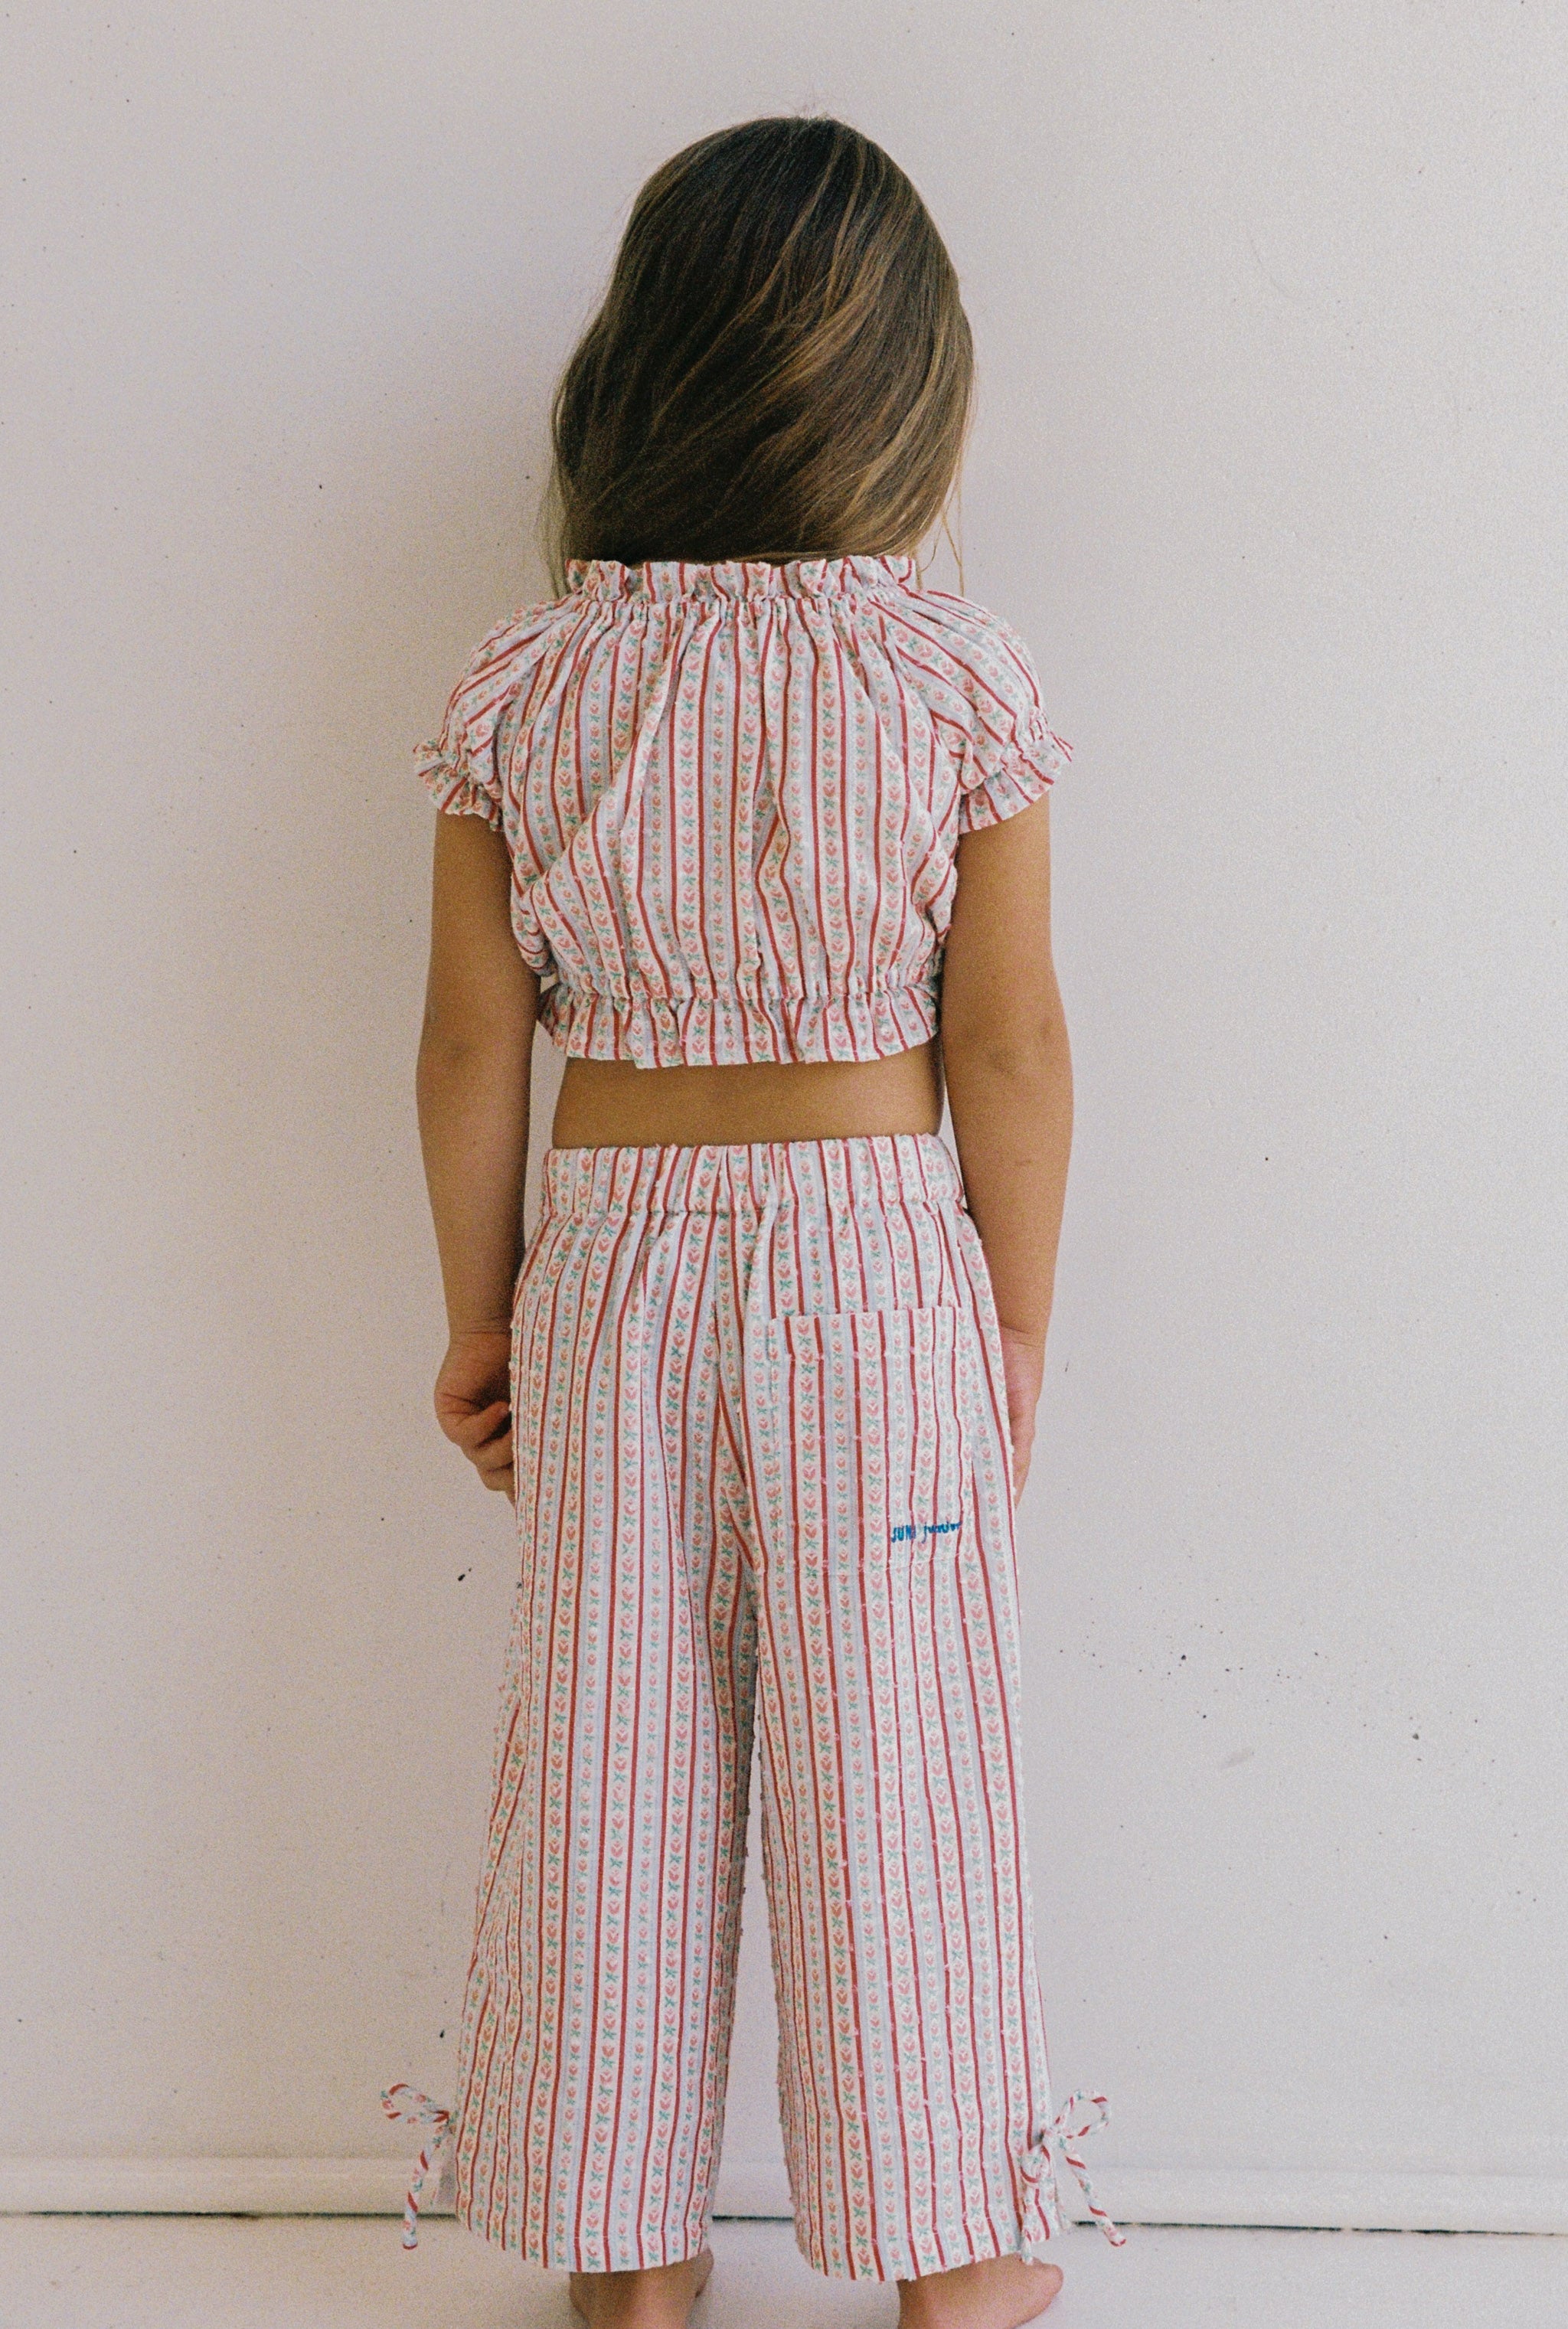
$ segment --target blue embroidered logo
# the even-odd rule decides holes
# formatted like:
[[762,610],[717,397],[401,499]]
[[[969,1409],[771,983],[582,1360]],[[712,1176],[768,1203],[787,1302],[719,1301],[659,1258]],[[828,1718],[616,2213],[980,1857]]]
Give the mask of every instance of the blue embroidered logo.
[[895,1542],[912,1541],[921,1536],[939,1536],[957,1532],[960,1526],[960,1521],[951,1520],[895,1525],[891,1532],[891,1542]]

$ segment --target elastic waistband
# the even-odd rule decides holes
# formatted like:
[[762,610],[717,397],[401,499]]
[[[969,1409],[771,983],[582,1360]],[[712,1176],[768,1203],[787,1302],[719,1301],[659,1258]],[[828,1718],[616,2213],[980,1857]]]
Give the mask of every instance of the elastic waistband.
[[817,1214],[913,1202],[942,1207],[964,1205],[962,1180],[952,1154],[937,1134],[898,1134],[743,1145],[550,1148],[543,1158],[543,1211],[546,1215],[746,1212],[799,1208]]

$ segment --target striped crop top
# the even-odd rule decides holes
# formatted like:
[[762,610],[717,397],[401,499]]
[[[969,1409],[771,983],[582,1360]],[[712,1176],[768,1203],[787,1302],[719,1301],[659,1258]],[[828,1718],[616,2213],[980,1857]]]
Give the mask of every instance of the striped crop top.
[[503,834],[513,863],[512,924],[524,960],[541,976],[540,1023],[568,1054],[656,1065],[872,1060],[915,1047],[935,1033],[959,837],[1023,810],[1053,781],[1071,749],[1048,727],[1029,650],[1006,623],[966,599],[918,586],[912,556],[890,555],[712,563],[573,561],[564,598],[519,610],[484,638],[451,695],[439,740],[420,748],[420,774],[441,811],[480,816]]

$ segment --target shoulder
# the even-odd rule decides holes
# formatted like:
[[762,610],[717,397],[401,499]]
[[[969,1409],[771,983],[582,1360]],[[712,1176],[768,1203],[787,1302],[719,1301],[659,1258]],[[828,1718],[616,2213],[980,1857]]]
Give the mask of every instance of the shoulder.
[[1032,652],[1019,632],[1004,617],[969,599],[937,589],[907,589],[887,601],[893,645],[902,668],[918,693],[935,697],[949,712],[960,702],[971,721],[1010,740],[1017,730],[1043,717],[1042,684]]
[[1006,619],[971,599],[940,590],[907,590],[890,608],[890,641],[905,681],[920,697],[958,759],[960,832],[1003,822],[1036,799],[1067,766],[1072,748],[1049,724],[1035,661],[1023,636]]
[[534,684],[581,611],[575,595],[520,607],[490,628],[473,649],[448,700],[439,736],[415,748],[420,777],[444,811],[480,815],[498,829],[502,824],[504,787],[496,742],[514,707],[526,703]]
[[560,599],[521,606],[491,627],[472,649],[449,699],[448,725],[458,725],[466,737],[479,724],[493,724],[502,710],[529,681],[580,609],[576,593]]

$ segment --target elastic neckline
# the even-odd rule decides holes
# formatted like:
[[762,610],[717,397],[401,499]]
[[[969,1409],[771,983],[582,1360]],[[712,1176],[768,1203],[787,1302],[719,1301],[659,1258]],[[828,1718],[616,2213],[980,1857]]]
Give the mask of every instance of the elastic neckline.
[[572,560],[566,564],[568,589],[596,597],[663,600],[853,596],[906,588],[915,578],[916,565],[912,553],[793,559],[779,565],[761,561],[694,561],[658,559],[630,564],[609,559]]

